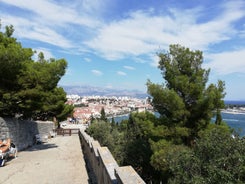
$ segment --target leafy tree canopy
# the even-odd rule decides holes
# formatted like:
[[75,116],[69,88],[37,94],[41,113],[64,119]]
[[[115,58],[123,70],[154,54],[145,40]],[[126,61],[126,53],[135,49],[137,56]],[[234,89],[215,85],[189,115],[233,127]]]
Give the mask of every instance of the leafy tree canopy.
[[[202,68],[203,58],[201,51],[194,51],[179,45],[170,45],[169,52],[157,54],[160,59],[158,68],[161,70],[164,81],[162,85],[153,83],[150,81],[147,82],[148,92],[152,98],[152,104],[155,109],[160,115],[158,123],[154,125],[153,133],[149,140],[152,149],[151,164],[156,170],[160,171],[160,177],[162,181],[167,182],[173,172],[176,174],[176,170],[172,171],[171,169],[174,163],[170,163],[177,159],[180,165],[185,163],[185,166],[179,165],[182,171],[178,170],[178,172],[183,172],[188,169],[192,172],[187,178],[192,184],[199,180],[199,176],[196,172],[200,171],[199,165],[200,159],[196,158],[191,148],[195,145],[195,140],[200,137],[200,133],[209,127],[212,117],[216,114],[216,124],[221,124],[222,120],[220,112],[220,109],[224,107],[223,99],[225,95],[224,91],[225,87],[223,81],[218,81],[218,85],[212,84],[207,86],[209,71]],[[177,155],[177,158],[173,157],[175,153],[181,153],[181,155]],[[190,179],[195,173],[197,178]],[[191,165],[192,163],[196,163],[196,165]]]
[[4,33],[0,31],[0,116],[21,116],[25,118],[42,119],[48,119],[55,117],[59,119],[63,119],[68,114],[72,112],[73,108],[65,104],[66,100],[66,94],[62,88],[57,87],[59,81],[64,74],[68,63],[63,59],[59,59],[57,60],[52,58],[48,60],[45,59],[43,53],[39,53],[37,61],[33,61],[32,57],[34,53],[31,48],[23,48],[21,44],[16,39],[12,37],[14,31],[13,26],[6,26]]
[[170,51],[166,53],[158,53],[160,59],[159,64],[159,68],[162,72],[163,78],[165,83],[163,85],[155,84],[149,81],[147,82],[148,92],[153,97],[152,103],[155,109],[160,113],[162,120],[162,124],[171,127],[183,127],[188,129],[189,135],[185,138],[188,138],[187,144],[196,137],[199,131],[206,128],[214,114],[215,110],[218,118],[217,123],[220,123],[220,110],[224,105],[223,99],[225,94],[224,91],[224,82],[220,81],[219,80],[218,85],[210,84],[207,88],[206,85],[208,80],[209,70],[202,69],[203,57],[201,51],[191,51],[190,49],[177,45],[170,45]]
[[[97,129],[97,133],[89,132],[107,145],[112,147],[114,155],[120,157],[121,164],[128,165],[132,165],[135,169],[147,183],[245,183],[245,159],[244,140],[237,137],[233,138],[231,135],[232,131],[222,120],[220,110],[225,106],[223,101],[225,86],[223,81],[220,81],[216,84],[211,84],[207,85],[209,72],[201,67],[203,61],[202,52],[198,51],[193,51],[179,45],[171,45],[168,53],[159,53],[160,62],[159,67],[162,72],[164,83],[163,85],[155,84],[150,81],[147,82],[148,91],[151,96],[151,102],[155,109],[160,115],[159,117],[147,112],[143,113],[131,113],[128,119],[115,126],[110,126],[103,130],[101,122],[97,124],[92,124],[93,130]],[[216,116],[216,123],[211,123],[211,118]],[[113,131],[114,138],[110,138]]]
[[100,116],[101,114],[100,120],[103,121],[107,122],[107,120],[105,110],[103,106],[100,112]]
[[199,139],[196,140],[195,146],[191,149],[187,147],[183,147],[177,146],[169,152],[165,158],[168,166],[170,175],[168,183],[204,183],[211,184],[218,183],[216,184],[231,183],[245,183],[245,139],[235,138],[231,136],[230,132],[227,128],[227,126],[221,125],[210,125],[212,126],[202,132]]

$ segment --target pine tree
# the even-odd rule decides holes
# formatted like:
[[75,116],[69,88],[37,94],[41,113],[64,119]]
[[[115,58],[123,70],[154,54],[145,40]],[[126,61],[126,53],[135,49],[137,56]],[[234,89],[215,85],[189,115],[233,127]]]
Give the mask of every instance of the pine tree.
[[107,120],[105,110],[103,106],[100,113],[101,115],[100,120],[107,122]]
[[215,111],[218,119],[219,117],[220,110],[223,106],[224,90],[224,82],[219,81],[217,86],[211,83],[207,88],[206,86],[210,70],[206,70],[202,68],[203,58],[201,51],[192,51],[188,48],[183,47],[179,45],[170,45],[170,51],[166,53],[159,53],[159,68],[162,72],[162,74],[165,84],[162,85],[154,84],[149,81],[147,82],[148,92],[153,98],[152,103],[154,107],[160,114],[162,119],[162,123],[168,127],[174,127],[172,128],[181,127],[186,128],[187,131],[182,132],[184,136],[188,131],[188,139],[187,144],[193,141],[199,131],[205,129],[213,116],[213,112]]

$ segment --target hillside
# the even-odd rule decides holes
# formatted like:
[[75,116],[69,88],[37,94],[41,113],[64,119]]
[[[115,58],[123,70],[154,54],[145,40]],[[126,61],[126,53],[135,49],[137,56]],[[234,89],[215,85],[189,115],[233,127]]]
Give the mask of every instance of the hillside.
[[76,94],[80,96],[91,96],[95,95],[102,96],[126,96],[140,98],[145,98],[149,95],[148,94],[138,90],[125,90],[108,88],[98,87],[86,85],[81,85],[83,86],[61,86],[69,96],[71,94]]

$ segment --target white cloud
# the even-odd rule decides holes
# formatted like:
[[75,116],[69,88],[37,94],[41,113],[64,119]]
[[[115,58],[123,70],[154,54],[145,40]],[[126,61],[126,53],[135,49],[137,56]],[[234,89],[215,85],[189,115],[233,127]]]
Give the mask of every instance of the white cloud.
[[245,47],[244,49],[233,51],[224,52],[216,54],[208,54],[206,57],[210,62],[204,64],[204,67],[207,68],[211,68],[212,71],[219,75],[225,75],[235,73],[241,73],[245,74]]
[[92,0],[76,0],[76,2],[74,6],[73,7],[75,6],[75,8],[81,9],[86,12],[94,15],[101,15],[105,10],[106,12],[106,7],[110,2],[110,0],[102,0],[104,1],[99,0],[95,0],[91,1]]
[[33,59],[36,61],[38,59],[38,55],[41,51],[44,55],[44,58],[47,60],[51,58],[55,58],[51,51],[49,49],[43,48],[35,48],[32,50],[37,52],[33,55]]
[[[148,16],[140,12],[138,14],[136,13],[129,18],[119,21],[110,23],[109,25],[106,25],[99,30],[97,37],[85,43],[89,46],[89,47],[100,52],[103,56],[110,60],[113,60],[125,57],[126,56],[135,56],[147,53],[152,51],[157,48],[154,43],[155,38],[150,36],[150,33],[156,31],[158,26],[154,27],[149,25],[152,18],[149,17]],[[158,35],[155,32],[154,35]],[[154,21],[157,22],[158,20]]]
[[[31,40],[34,40],[54,45],[61,48],[66,49],[76,48],[79,51],[82,42],[81,38],[77,38],[76,36],[80,36],[81,29],[90,28],[95,28],[101,25],[101,21],[95,16],[97,11],[91,12],[100,6],[99,1],[94,1],[89,3],[87,0],[80,1],[76,3],[74,1],[73,3],[67,2],[64,4],[65,1],[57,3],[53,1],[49,0],[37,0],[33,1],[25,0],[13,0],[11,1],[3,0],[0,2],[17,7],[22,9],[22,13],[18,15],[18,11],[12,14],[4,14],[4,12],[1,12],[1,18],[6,25],[13,24],[16,31],[15,34],[18,38],[23,38]],[[75,4],[81,6],[72,6]],[[92,16],[89,14],[90,12]]]
[[151,64],[152,67],[158,67],[159,63],[159,56],[155,55],[152,55],[151,58],[152,61]]
[[6,15],[6,16],[3,15],[4,22],[2,22],[6,25],[10,25],[10,24],[14,25],[15,32],[13,33],[19,38],[23,38],[31,40],[34,40],[47,43],[64,48],[69,48],[73,47],[73,46],[72,42],[67,39],[66,37],[52,29],[46,26],[44,26],[36,22],[27,19],[10,16]]
[[[49,25],[62,25],[65,23],[73,23],[90,27],[92,27],[96,26],[100,24],[99,21],[88,15],[86,11],[88,8],[83,8],[83,12],[75,9],[77,7],[72,7],[72,3],[69,2],[65,4],[59,3],[54,3],[54,1],[46,0],[37,0],[33,1],[25,0],[18,1],[20,0],[12,0],[10,1],[6,0],[2,0],[4,3],[15,6],[22,9],[27,10],[33,13],[32,17],[39,17],[35,20]],[[83,1],[82,5],[90,6],[88,1]]]
[[126,76],[127,74],[126,73],[121,71],[117,71],[117,74],[122,76]]
[[36,40],[47,43],[64,48],[71,48],[73,47],[72,43],[63,36],[60,34],[59,34],[53,30],[49,28],[41,27],[35,27],[33,31],[29,32],[29,34],[27,35],[23,33],[22,35],[21,33],[21,37],[24,38]]
[[135,68],[131,66],[122,66],[126,69],[131,70],[135,70]]
[[[134,12],[124,19],[112,22],[107,25],[105,25],[98,30],[98,35],[94,38],[86,42],[87,46],[99,52],[104,58],[111,60],[115,60],[130,56],[131,57],[136,57],[145,54],[150,54],[155,53],[160,46],[167,50],[168,45],[177,43],[194,49],[207,50],[209,46],[227,40],[231,39],[231,37],[236,35],[236,31],[233,26],[233,23],[241,18],[245,16],[244,3],[228,3],[229,5],[223,7],[223,11],[220,12],[219,15],[210,20],[206,20],[205,22],[198,22],[202,15],[201,13],[202,9],[184,10],[171,9],[171,15],[155,15],[150,11],[140,11]],[[229,6],[233,7],[229,10]]]
[[[245,16],[245,5],[244,1],[228,1],[220,5],[220,11],[217,15],[211,19],[200,22],[199,20],[206,17],[203,13],[202,7],[187,10],[173,9],[168,9],[164,12],[170,12],[170,14],[155,14],[154,8],[148,11],[143,11],[139,10],[128,14],[121,20],[118,19],[108,23],[99,16],[101,12],[106,11],[106,2],[98,0],[91,1],[89,0],[74,0],[72,3],[64,1],[57,3],[50,0],[37,0],[33,1],[25,0],[3,0],[0,2],[17,7],[26,13],[18,17],[14,12],[11,16],[1,13],[1,18],[5,24],[13,24],[15,28],[17,37],[44,42],[62,48],[75,54],[92,52],[109,60],[115,60],[129,57],[136,62],[147,62],[156,68],[158,61],[153,55],[157,52],[159,47],[163,49],[168,49],[169,44],[173,44],[177,43],[195,49],[207,51],[211,45],[215,45],[239,35],[244,38],[244,31],[237,32],[233,23]],[[84,29],[93,34],[84,36]],[[216,65],[212,62],[214,66],[219,66],[219,61]],[[85,61],[89,62],[89,58],[85,58]]]
[[97,70],[91,70],[91,71],[94,75],[99,76],[103,75],[103,73],[101,71]]
[[91,62],[91,59],[89,58],[84,58],[84,61],[87,62]]

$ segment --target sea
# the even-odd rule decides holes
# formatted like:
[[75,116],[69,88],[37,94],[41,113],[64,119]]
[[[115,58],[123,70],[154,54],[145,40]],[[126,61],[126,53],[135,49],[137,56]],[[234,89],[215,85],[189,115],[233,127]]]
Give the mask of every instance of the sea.
[[[237,132],[241,137],[245,137],[245,113],[240,113],[242,114],[236,113],[238,114],[232,113],[224,113],[223,111],[222,115],[223,121],[224,121],[232,128],[237,131]],[[245,107],[245,101],[243,100],[235,101],[225,101],[225,104],[229,106],[230,105],[234,105],[241,106]]]
[[[245,135],[245,114],[234,114],[221,112],[223,113],[221,113],[223,121],[227,123],[230,127],[236,131],[240,137],[244,137]],[[129,114],[125,114],[127,115],[123,115],[115,117],[114,118],[115,122],[121,123],[120,122],[123,120],[127,120],[129,118]],[[213,119],[214,121],[214,118]]]
[[226,113],[222,113],[222,118],[224,122],[225,122],[232,128],[242,137],[244,137],[245,135],[245,114],[236,114]]

